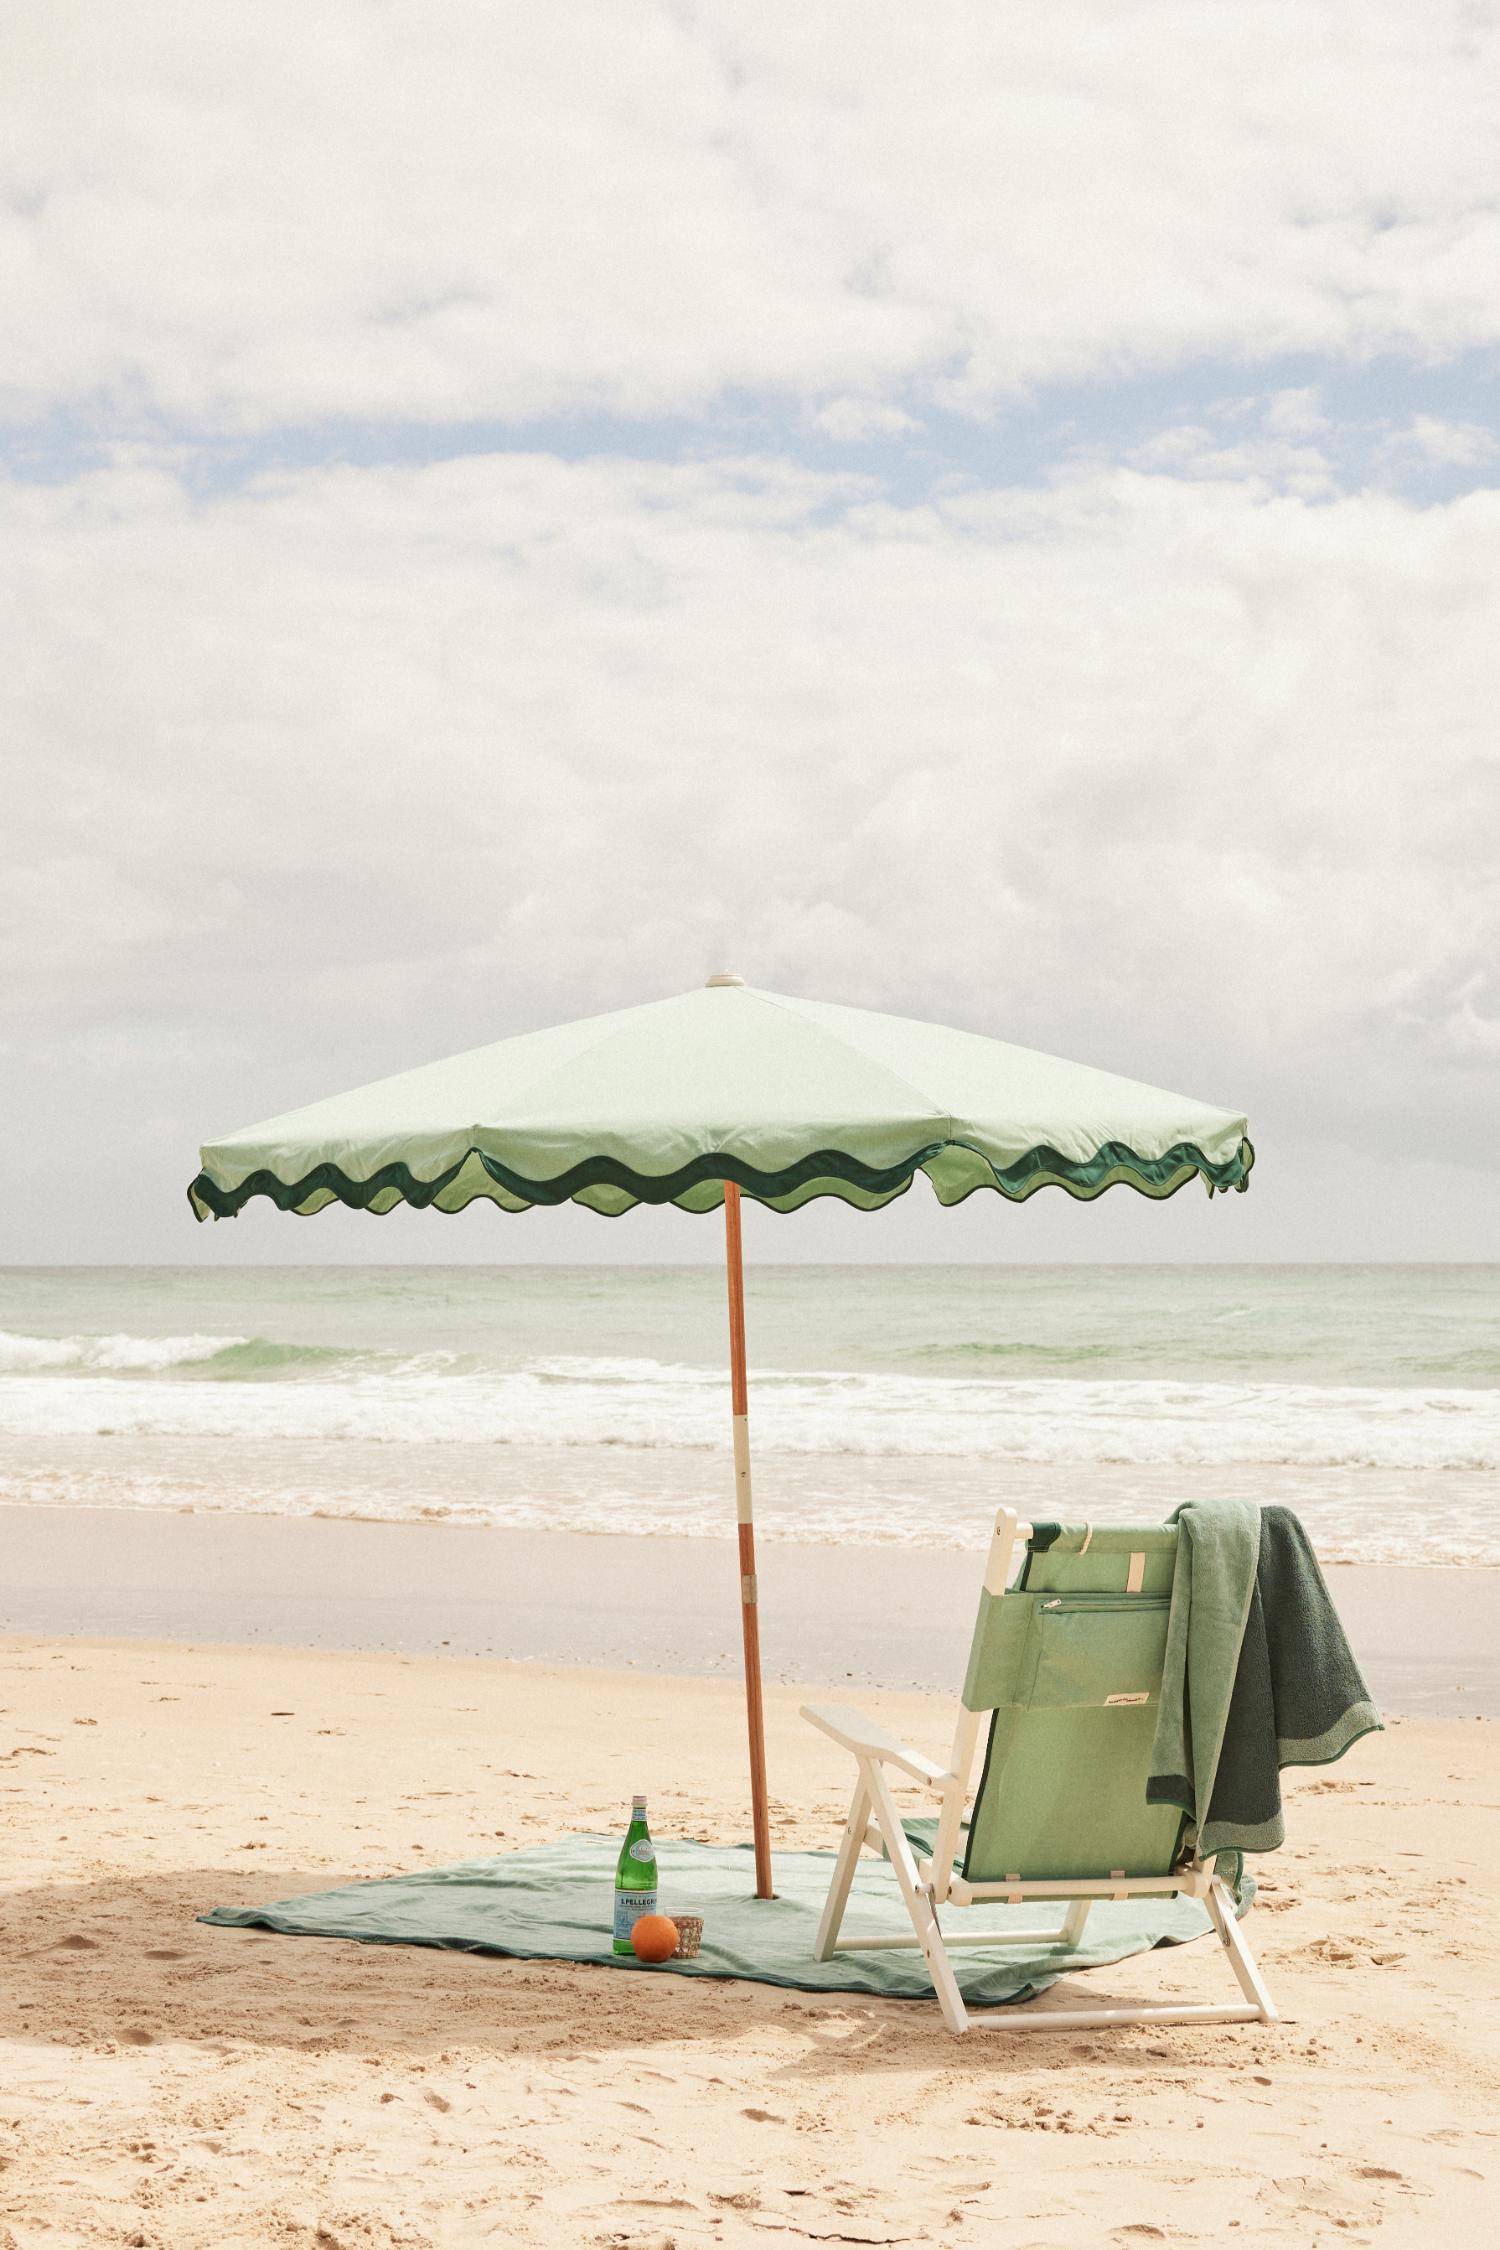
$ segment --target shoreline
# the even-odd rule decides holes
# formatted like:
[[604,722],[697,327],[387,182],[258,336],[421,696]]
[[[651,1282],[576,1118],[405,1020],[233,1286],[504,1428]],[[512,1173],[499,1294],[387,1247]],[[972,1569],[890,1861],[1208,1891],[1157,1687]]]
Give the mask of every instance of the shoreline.
[[[458,1437],[413,1444],[365,1436],[139,1435],[104,1426],[85,1434],[0,1433],[0,1506],[274,1515],[531,1531],[566,1529],[593,1536],[715,1538],[732,1529],[732,1472],[721,1434],[700,1445],[495,1443]],[[802,1545],[936,1547],[983,1553],[1000,1497],[1034,1520],[1160,1522],[1183,1498],[1248,1497],[1293,1508],[1325,1563],[1500,1569],[1495,1473],[1476,1469],[1409,1470],[1226,1462],[1183,1468],[1157,1463],[1008,1460],[1001,1469],[983,1450],[954,1454],[780,1452],[767,1445],[755,1461],[761,1537]]]
[[[525,1530],[458,1524],[8,1504],[0,1508],[0,1633],[21,1638],[159,1642],[477,1659],[709,1679],[736,1679],[741,1665],[736,1547],[731,1539]],[[758,1554],[764,1672],[769,1684],[955,1693],[963,1674],[983,1558],[970,1549],[801,1544],[767,1539]],[[1484,1566],[1330,1565],[1329,1584],[1376,1702],[1391,1715],[1439,1718],[1500,1718],[1500,1571]]]

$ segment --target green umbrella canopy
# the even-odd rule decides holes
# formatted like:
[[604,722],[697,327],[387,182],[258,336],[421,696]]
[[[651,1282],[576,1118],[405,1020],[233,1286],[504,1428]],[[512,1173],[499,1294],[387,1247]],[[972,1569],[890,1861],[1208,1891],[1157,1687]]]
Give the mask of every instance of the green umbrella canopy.
[[612,1216],[646,1201],[706,1212],[724,1201],[724,1182],[781,1212],[826,1195],[866,1209],[892,1201],[923,1171],[943,1205],[986,1187],[1018,1202],[1048,1184],[1089,1199],[1120,1182],[1159,1199],[1199,1177],[1211,1192],[1245,1188],[1253,1158],[1244,1116],[966,1031],[747,988],[735,978],[668,999],[521,1035],[333,1097],[205,1144],[189,1196],[198,1218],[233,1216],[257,1194],[304,1216],[335,1202],[382,1213],[402,1202],[452,1213],[479,1199],[513,1210],[572,1201]]

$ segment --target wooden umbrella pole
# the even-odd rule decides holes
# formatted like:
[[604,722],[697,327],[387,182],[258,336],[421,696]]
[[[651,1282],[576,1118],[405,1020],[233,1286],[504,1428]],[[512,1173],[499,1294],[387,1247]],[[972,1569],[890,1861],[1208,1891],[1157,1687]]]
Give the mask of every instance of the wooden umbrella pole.
[[749,1436],[740,1193],[736,1184],[726,1180],[724,1197],[728,1293],[732,1421],[742,1610],[743,1645],[757,1898],[774,1897],[768,1807]]

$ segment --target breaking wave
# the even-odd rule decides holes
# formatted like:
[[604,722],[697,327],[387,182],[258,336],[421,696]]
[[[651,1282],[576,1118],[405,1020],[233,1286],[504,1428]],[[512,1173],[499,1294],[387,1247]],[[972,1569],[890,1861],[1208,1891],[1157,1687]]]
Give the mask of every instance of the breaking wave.
[[[27,1437],[110,1434],[434,1444],[452,1442],[679,1450],[722,1446],[728,1408],[723,1372],[646,1357],[542,1354],[510,1369],[452,1351],[402,1355],[211,1335],[38,1337],[0,1333],[0,1432]],[[757,1448],[783,1454],[1210,1467],[1243,1464],[1434,1471],[1500,1468],[1500,1391],[1439,1386],[1388,1387],[1260,1381],[1227,1382],[765,1370],[753,1377],[751,1410]]]

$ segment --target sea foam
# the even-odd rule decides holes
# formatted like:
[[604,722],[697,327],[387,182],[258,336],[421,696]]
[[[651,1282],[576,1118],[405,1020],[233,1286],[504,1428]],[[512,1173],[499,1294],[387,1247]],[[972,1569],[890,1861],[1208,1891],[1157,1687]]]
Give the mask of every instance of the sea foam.
[[153,1337],[127,1334],[73,1335],[56,1338],[18,1334],[0,1330],[0,1376],[54,1370],[87,1370],[102,1374],[161,1372],[180,1366],[199,1365],[249,1344],[250,1338],[192,1334]]
[[[392,1444],[487,1443],[550,1447],[717,1448],[724,1440],[728,1396],[723,1371],[635,1356],[545,1354],[516,1369],[486,1368],[449,1351],[412,1355],[349,1352],[215,1336],[30,1338],[0,1335],[0,1433],[29,1437],[116,1434],[229,1439],[378,1440]],[[1500,1468],[1500,1391],[1489,1389],[1039,1377],[1030,1379],[763,1370],[751,1382],[755,1442],[761,1451],[804,1456],[974,1458],[1040,1463],[1203,1467],[1249,1464],[1432,1471]]]

